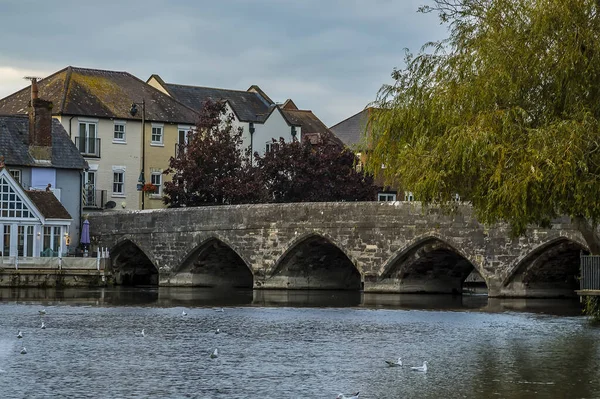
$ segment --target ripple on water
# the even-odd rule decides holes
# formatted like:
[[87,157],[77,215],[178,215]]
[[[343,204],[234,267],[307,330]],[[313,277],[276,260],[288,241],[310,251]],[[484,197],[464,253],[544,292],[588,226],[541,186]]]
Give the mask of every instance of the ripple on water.
[[[188,316],[182,317],[180,304],[169,308],[112,306],[108,307],[46,306],[46,331],[39,328],[38,304],[31,305],[0,303],[0,382],[2,397],[13,398],[62,397],[127,398],[131,397],[268,398],[297,397],[332,398],[339,392],[361,391],[361,398],[389,398],[404,397],[435,398],[448,397],[471,398],[497,397],[510,398],[593,397],[600,389],[596,373],[600,365],[600,331],[588,326],[583,319],[542,316],[520,313],[494,313],[348,308],[291,308],[229,307],[222,314],[209,307],[185,306]],[[425,359],[429,362],[429,373],[412,373],[408,367],[388,368],[383,361],[401,356],[405,365],[421,365]],[[213,348],[219,348],[219,358],[209,359]],[[16,340],[16,331],[24,330],[25,338]],[[28,348],[28,355],[18,355],[22,345]],[[147,336],[139,335],[143,327]]]

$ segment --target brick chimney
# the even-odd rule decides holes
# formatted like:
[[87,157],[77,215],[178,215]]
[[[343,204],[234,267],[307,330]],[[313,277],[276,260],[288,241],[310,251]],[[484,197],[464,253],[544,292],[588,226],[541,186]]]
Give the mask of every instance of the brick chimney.
[[29,103],[29,152],[35,160],[51,161],[52,157],[52,102],[38,98],[38,93],[37,78],[31,78],[31,99]]

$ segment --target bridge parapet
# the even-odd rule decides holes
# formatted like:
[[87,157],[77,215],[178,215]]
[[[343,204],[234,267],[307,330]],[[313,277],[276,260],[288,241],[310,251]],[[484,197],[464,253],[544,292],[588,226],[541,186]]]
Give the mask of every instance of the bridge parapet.
[[[332,262],[339,266],[335,279],[344,280],[338,288],[355,287],[357,278],[366,291],[412,292],[417,291],[449,292],[457,289],[474,267],[485,280],[492,295],[522,295],[528,288],[521,282],[511,287],[515,273],[524,272],[524,264],[530,264],[542,252],[560,242],[572,242],[585,250],[585,245],[579,233],[564,219],[558,220],[551,229],[531,229],[525,237],[511,238],[507,225],[484,226],[477,221],[470,206],[460,204],[452,215],[433,207],[423,208],[419,202],[340,202],[334,203],[264,204],[135,211],[114,211],[90,215],[91,234],[97,239],[98,245],[108,247],[116,254],[124,243],[134,244],[159,271],[161,284],[203,284],[199,276],[214,272],[217,258],[230,256],[222,251],[232,251],[249,270],[254,288],[333,288],[318,262]],[[357,273],[344,273],[344,267],[353,267]],[[296,267],[304,262],[303,268]]]

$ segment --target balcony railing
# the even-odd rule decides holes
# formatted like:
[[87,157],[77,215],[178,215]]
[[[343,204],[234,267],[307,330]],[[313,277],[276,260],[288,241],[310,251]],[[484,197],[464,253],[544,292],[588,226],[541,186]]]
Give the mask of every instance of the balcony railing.
[[88,157],[93,157],[100,158],[101,154],[101,138],[75,137],[75,144],[78,149],[83,156]]
[[100,190],[96,189],[94,185],[85,185],[82,191],[83,208],[103,209],[107,201],[107,194],[106,190]]

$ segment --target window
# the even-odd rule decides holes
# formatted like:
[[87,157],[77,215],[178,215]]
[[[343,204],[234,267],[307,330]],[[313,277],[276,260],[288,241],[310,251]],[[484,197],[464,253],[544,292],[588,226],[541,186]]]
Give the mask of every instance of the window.
[[126,123],[122,121],[115,121],[114,124],[114,131],[113,142],[125,142],[125,135],[126,127],[125,129]]
[[156,195],[160,195],[162,192],[162,173],[160,172],[153,172],[151,175],[151,182],[156,188],[155,192],[152,194]]
[[0,218],[36,218],[34,216],[26,204],[17,194],[7,180],[3,176],[0,179]]
[[122,196],[125,194],[124,187],[124,171],[118,170],[113,170],[113,194],[115,195]]
[[30,226],[18,226],[18,245],[17,243],[18,251],[18,256],[26,256],[30,257],[33,256],[33,244],[34,230],[34,226],[28,225]]
[[21,170],[17,169],[11,169],[9,171],[14,180],[21,184],[22,184],[21,175]]
[[391,193],[381,192],[383,193],[378,193],[378,201],[396,201],[396,193]]
[[405,191],[405,196],[404,200],[407,201],[414,201],[414,196],[412,192]]
[[76,139],[76,145],[81,153],[85,156],[100,157],[100,145],[99,138],[97,138],[97,123],[95,122],[79,121],[79,135]]
[[61,239],[61,227],[55,226],[45,226],[44,228],[43,247],[42,251],[44,252],[50,249],[56,253],[57,255],[60,249]]
[[161,125],[153,125],[152,127],[151,140],[151,144],[155,144],[162,145],[163,143],[163,126]]
[[272,142],[272,141],[266,143],[266,151],[267,153],[277,151],[279,148],[279,143],[277,142]]
[[2,250],[3,256],[10,256],[10,246],[11,226],[9,225],[4,225],[3,228],[3,239]]

